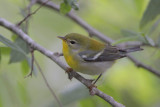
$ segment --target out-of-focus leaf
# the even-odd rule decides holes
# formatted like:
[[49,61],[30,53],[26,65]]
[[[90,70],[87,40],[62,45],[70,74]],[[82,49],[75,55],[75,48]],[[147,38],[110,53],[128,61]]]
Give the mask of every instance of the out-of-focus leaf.
[[149,24],[147,23],[155,19],[160,13],[160,0],[150,0],[149,4],[148,4],[147,8],[144,13],[140,23],[140,28],[142,28],[146,25]]
[[25,55],[25,52],[18,46],[8,39],[4,37],[1,35],[0,36],[0,42],[1,42],[7,46],[13,49],[18,51],[19,52],[20,52]]
[[20,47],[24,52],[28,54],[29,52],[29,47],[25,41],[19,37],[18,36],[14,43]]
[[8,39],[6,38],[1,35],[0,36],[0,42],[1,42],[7,46],[18,51],[23,53],[21,49],[15,44]]
[[118,40],[113,43],[112,44],[112,45],[116,45],[124,42],[133,41],[139,41],[140,40],[140,36],[132,36],[124,38]]
[[13,63],[22,61],[22,60],[26,59],[26,56],[18,51],[16,50],[12,50],[10,54],[10,59],[9,63]]
[[77,0],[64,0],[64,2],[69,4],[74,10],[78,10],[79,8],[77,2]]
[[[70,88],[63,90],[63,91],[60,96],[61,96],[61,101],[64,101],[62,103],[65,105],[69,104],[76,101],[81,99],[84,98],[89,97],[90,96],[87,89],[85,89],[87,88],[82,85],[77,83],[78,84],[70,87]],[[69,98],[67,97],[70,96]]]
[[130,30],[124,29],[120,31],[122,32],[120,33],[124,36],[128,36],[126,37],[131,36],[136,36],[141,34],[138,33]]
[[11,48],[3,46],[4,47],[0,47],[1,51],[1,54],[5,55],[9,55],[11,51]]
[[152,26],[148,34],[149,35],[151,35],[156,29],[157,28],[158,28],[160,21],[160,19],[156,21]]
[[157,44],[160,48],[160,35],[159,35],[157,43]]
[[21,66],[23,73],[24,77],[25,76],[28,74],[30,67],[27,60],[25,60],[21,62]]
[[64,0],[64,2],[60,4],[60,11],[62,14],[66,14],[66,13],[70,12],[70,11],[73,7],[74,10],[78,10],[79,9],[78,5],[77,0]]
[[71,10],[71,6],[67,3],[61,3],[60,6],[60,11],[62,14],[66,14],[67,13]]
[[27,53],[26,55],[27,50],[25,49],[21,49],[25,47],[21,46],[20,47],[18,46],[22,44],[18,42],[19,43],[14,43],[8,39],[4,37],[1,35],[0,36],[0,42],[4,43],[4,44],[12,49],[11,56],[11,58],[9,62],[10,63],[19,61],[27,57]]
[[8,63],[13,63],[22,61],[23,60],[27,58],[25,57],[29,52],[29,48],[27,44],[24,40],[19,37],[17,37],[14,43],[15,44],[20,48],[22,49],[20,50],[24,50],[23,51],[26,55],[23,54],[14,49],[11,50],[10,58],[10,62]]
[[25,84],[19,83],[18,84],[18,91],[20,95],[21,100],[23,103],[23,107],[28,107],[25,105],[29,105],[30,101],[29,96],[27,93],[26,87]]
[[14,42],[15,41],[17,37],[16,33],[15,35],[14,33],[11,38]]
[[3,101],[1,96],[0,99],[0,107],[3,107]]
[[144,37],[148,44],[152,45],[150,46],[155,46],[155,44],[153,40],[149,37],[148,36],[144,36]]
[[0,49],[0,63],[1,61],[1,47]]

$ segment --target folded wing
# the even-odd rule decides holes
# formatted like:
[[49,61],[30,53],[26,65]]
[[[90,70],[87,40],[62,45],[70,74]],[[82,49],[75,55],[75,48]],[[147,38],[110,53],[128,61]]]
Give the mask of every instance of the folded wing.
[[138,51],[142,50],[144,50],[139,47],[130,48],[126,49],[120,49],[114,46],[107,46],[104,50],[96,52],[94,51],[89,51],[91,50],[84,51],[79,53],[80,57],[85,61],[90,62],[98,62],[109,61],[113,61],[117,59],[119,59],[125,57],[126,57],[127,53]]

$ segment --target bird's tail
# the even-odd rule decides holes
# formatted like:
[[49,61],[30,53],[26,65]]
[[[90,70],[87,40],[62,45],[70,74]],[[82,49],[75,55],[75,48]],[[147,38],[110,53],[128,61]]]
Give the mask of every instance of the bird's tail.
[[136,47],[135,47],[124,49],[120,49],[119,51],[125,54],[128,53],[138,51],[142,51],[143,49],[138,46]]

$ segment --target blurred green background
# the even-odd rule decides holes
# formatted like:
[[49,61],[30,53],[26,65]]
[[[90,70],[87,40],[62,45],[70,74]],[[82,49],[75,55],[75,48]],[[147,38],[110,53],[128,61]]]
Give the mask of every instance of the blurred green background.
[[[160,107],[160,78],[141,68],[137,68],[131,61],[126,58],[118,60],[116,64],[104,74],[100,81],[97,83],[98,89],[111,96],[116,100],[121,103],[129,107]],[[139,24],[145,10],[150,0],[89,0],[81,1],[78,2],[79,6],[79,10],[74,12],[83,19],[89,24],[101,32],[105,34],[115,40],[125,38],[124,31],[139,32],[146,32],[151,28],[149,27],[142,30],[139,29]],[[26,62],[24,61],[21,63],[13,63],[9,64],[10,54],[11,49],[1,48],[2,57],[0,64],[0,107],[57,107],[57,103],[53,97],[45,84],[43,78],[38,71],[32,78],[23,78],[28,74],[30,69],[26,70],[24,66]],[[43,70],[44,73],[49,83],[56,94],[65,107],[110,107],[110,105],[97,96],[90,96],[87,88],[80,83],[74,79],[71,81],[66,77],[68,77],[62,69],[48,58],[38,52],[35,52],[35,56]],[[82,28],[71,20],[67,18],[63,15],[44,7],[43,7],[35,14],[34,14],[30,20],[29,29],[29,34],[31,38],[42,46],[54,52],[62,52],[62,47],[61,40],[58,39],[57,36],[63,36],[69,33],[75,32],[81,34],[88,35],[88,33]],[[4,18],[12,22],[12,23],[16,23],[23,19],[22,15],[20,14],[21,10],[27,6],[29,2],[26,0],[0,0],[0,17]],[[145,51],[137,52],[132,54],[135,58],[148,65],[158,70],[160,69],[160,50],[155,48],[143,47]],[[11,40],[12,36],[11,32],[1,27],[0,28],[0,34]],[[156,41],[160,33],[157,28],[150,36],[154,41]],[[54,3],[59,4],[64,1],[52,0]],[[32,11],[36,9],[40,5],[36,5],[32,7]],[[89,78],[96,78],[87,75],[83,75],[84,77]],[[5,46],[2,43],[1,46]],[[60,59],[64,60],[63,58]]]

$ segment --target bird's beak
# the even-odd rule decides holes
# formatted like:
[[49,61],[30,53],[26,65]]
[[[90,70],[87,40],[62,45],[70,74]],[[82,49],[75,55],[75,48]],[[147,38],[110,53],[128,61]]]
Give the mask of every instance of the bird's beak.
[[66,38],[61,36],[58,36],[58,38],[64,41],[66,40]]

